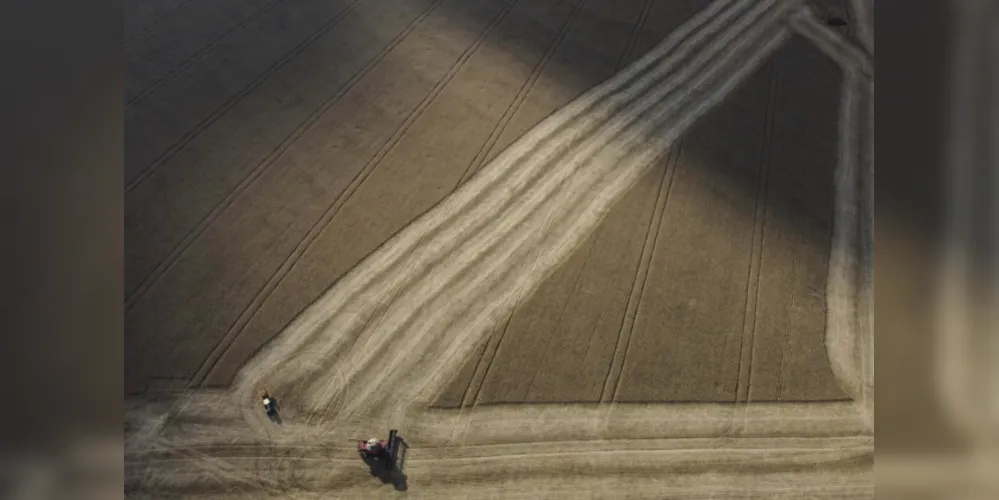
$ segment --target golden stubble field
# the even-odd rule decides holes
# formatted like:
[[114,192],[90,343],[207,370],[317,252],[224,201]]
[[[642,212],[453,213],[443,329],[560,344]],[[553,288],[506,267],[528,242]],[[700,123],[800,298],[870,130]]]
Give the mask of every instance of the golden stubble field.
[[[126,491],[133,495],[352,495],[380,485],[352,455],[350,439],[400,429],[411,444],[400,489],[418,497],[561,496],[730,496],[746,492],[763,497],[870,497],[873,442],[869,315],[869,189],[873,82],[861,3],[850,8],[848,27],[833,29],[816,20],[842,2],[756,1],[401,1],[230,0],[126,7]],[[268,423],[254,398],[264,385],[282,401],[283,425]]]

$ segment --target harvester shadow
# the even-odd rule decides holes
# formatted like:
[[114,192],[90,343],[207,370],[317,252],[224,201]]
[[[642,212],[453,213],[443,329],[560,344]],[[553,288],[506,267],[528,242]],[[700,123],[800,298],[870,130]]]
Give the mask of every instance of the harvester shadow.
[[371,475],[377,478],[384,484],[392,484],[396,491],[402,492],[407,491],[408,487],[407,477],[404,471],[404,464],[408,445],[404,440],[400,439],[395,464],[391,469],[387,468],[383,459],[366,456],[361,458],[368,467]]

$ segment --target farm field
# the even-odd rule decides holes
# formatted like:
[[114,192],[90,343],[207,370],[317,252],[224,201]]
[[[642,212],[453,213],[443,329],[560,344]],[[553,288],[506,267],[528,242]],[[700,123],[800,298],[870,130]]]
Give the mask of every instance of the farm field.
[[[613,496],[617,474],[650,474],[633,490],[640,497],[695,491],[721,498],[739,493],[750,463],[766,458],[754,484],[762,498],[783,492],[840,498],[870,495],[873,440],[869,340],[862,305],[869,233],[866,192],[872,88],[862,2],[594,0],[251,0],[126,3],[125,167],[126,491],[130,496],[254,494],[356,494],[377,480],[364,473],[348,440],[398,427],[412,447],[406,460],[407,496],[524,494],[557,497],[576,487]],[[644,439],[655,452],[641,465],[615,460],[631,439]],[[266,422],[257,397],[264,386],[281,401],[282,425]],[[555,460],[530,448],[537,440],[551,443]],[[699,486],[695,476],[711,470],[720,481]],[[821,23],[832,15],[851,21],[838,29]],[[576,484],[581,469],[603,482]],[[522,477],[521,487],[497,478]]]

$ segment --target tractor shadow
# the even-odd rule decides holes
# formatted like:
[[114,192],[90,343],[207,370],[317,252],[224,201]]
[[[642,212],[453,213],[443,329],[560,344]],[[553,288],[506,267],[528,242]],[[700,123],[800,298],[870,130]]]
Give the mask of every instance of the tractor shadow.
[[408,489],[407,477],[404,471],[405,460],[408,448],[408,444],[404,440],[400,438],[395,467],[390,469],[385,466],[384,459],[379,459],[372,457],[364,457],[362,459],[368,467],[371,475],[377,478],[384,484],[392,484],[396,491],[403,492]]

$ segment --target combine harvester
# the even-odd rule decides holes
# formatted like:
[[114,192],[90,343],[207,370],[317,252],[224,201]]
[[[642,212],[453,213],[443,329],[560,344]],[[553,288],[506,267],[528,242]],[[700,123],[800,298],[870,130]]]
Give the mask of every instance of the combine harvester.
[[387,440],[380,440],[376,438],[372,438],[367,440],[358,440],[357,448],[359,456],[366,461],[378,461],[386,471],[391,471],[402,465],[400,459],[402,455],[401,451],[406,444],[404,439],[399,436],[397,430],[391,429]]

